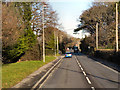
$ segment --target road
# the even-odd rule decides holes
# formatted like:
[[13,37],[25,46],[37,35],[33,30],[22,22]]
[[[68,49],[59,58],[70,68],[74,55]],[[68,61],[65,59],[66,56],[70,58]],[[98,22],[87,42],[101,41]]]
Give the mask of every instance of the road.
[[92,59],[87,57],[87,56],[80,53],[80,54],[73,55],[73,57],[71,58],[63,58],[61,62],[55,69],[48,77],[43,83],[40,87],[41,88],[92,88],[94,90],[96,88],[114,88],[118,89],[118,88],[120,85],[120,81],[118,79],[118,72],[113,70],[112,69],[101,64]]

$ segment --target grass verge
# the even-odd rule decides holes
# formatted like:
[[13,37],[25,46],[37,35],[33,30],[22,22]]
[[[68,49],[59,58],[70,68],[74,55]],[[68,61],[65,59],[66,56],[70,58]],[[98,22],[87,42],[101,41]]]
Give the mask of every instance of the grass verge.
[[45,63],[42,61],[26,61],[9,64],[6,64],[2,66],[2,88],[9,88],[17,84],[18,83],[27,76],[33,72],[38,69],[42,66],[56,59],[56,57],[52,56],[46,56],[46,62]]

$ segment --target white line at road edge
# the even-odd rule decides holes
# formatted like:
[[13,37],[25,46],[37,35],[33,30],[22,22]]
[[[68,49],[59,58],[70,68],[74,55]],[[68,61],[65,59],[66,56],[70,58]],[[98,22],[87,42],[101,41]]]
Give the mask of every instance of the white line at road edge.
[[55,64],[55,65],[49,69],[45,75],[33,86],[31,90],[35,90],[33,89],[36,88],[43,79],[52,71],[57,64],[61,61],[63,57],[56,63]]
[[113,69],[100,63],[99,62],[95,62],[97,63],[110,70],[116,73],[118,73],[118,71],[116,71]]
[[[55,70],[54,68],[53,70],[49,75],[39,87],[38,90],[41,88],[42,88],[42,87],[49,78],[49,76],[50,78]],[[61,64],[60,62],[59,65],[57,66],[58,68]],[[61,62],[62,62],[62,61],[61,60]]]

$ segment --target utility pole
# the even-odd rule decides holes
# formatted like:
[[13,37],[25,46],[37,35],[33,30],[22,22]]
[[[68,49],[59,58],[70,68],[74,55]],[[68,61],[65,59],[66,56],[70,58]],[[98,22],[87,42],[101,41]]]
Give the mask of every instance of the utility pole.
[[[0,18],[0,65],[2,65],[2,18]],[[0,88],[2,88],[2,68],[0,68]],[[2,1],[0,1],[0,17],[2,17]]]
[[58,43],[59,45],[58,39],[58,35],[57,38],[57,55],[59,51],[59,46]]
[[98,48],[98,23],[97,21],[96,28],[96,51]]
[[56,55],[56,37],[55,34],[56,36],[55,29],[55,24],[54,26],[54,41],[55,53],[55,57]]
[[62,50],[62,41],[63,35],[61,35],[60,38],[60,50]]
[[116,2],[116,51],[117,53],[119,48],[118,47],[118,4]]
[[55,20],[54,22],[54,42],[55,54],[55,58],[56,56],[56,37],[55,26]]
[[42,19],[43,23],[42,21],[43,25],[43,62],[45,62],[45,43],[44,30],[44,7],[46,7],[46,5],[43,5],[42,12]]

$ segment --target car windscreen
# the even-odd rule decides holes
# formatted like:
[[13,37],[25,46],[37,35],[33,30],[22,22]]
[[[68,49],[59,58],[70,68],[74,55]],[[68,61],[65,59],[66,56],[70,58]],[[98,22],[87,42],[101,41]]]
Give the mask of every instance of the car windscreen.
[[78,47],[74,47],[74,49],[78,49]]

